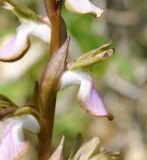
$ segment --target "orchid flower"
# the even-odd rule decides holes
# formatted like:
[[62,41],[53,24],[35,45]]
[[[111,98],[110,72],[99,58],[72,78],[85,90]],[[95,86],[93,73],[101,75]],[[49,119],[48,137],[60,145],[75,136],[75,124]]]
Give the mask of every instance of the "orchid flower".
[[0,129],[1,133],[0,138],[0,159],[3,160],[14,160],[21,159],[28,150],[29,146],[29,142],[26,137],[25,132],[30,132],[34,134],[38,134],[40,130],[40,127],[38,121],[31,115],[21,115],[23,116],[19,116],[11,118],[5,119],[2,121],[0,123],[1,128]]
[[[46,20],[42,19],[38,16],[31,10],[30,9],[14,0],[5,0],[4,6],[3,7],[10,10],[14,12],[19,19],[21,23],[21,25],[17,28],[16,33],[16,35],[3,47],[5,48],[0,49],[0,61],[2,61],[9,62],[18,60],[23,57],[30,47],[30,41],[29,39],[31,35],[35,36],[48,43],[50,42],[51,35],[51,31],[49,23],[49,20]],[[75,12],[81,14],[91,13],[95,15],[96,17],[100,17],[103,12],[103,10],[97,7],[88,0],[65,0],[65,4],[66,8],[73,12]]]
[[65,71],[62,75],[60,82],[60,88],[62,89],[67,87],[71,85],[80,85],[79,90],[77,95],[77,99],[81,107],[85,109],[88,113],[94,116],[108,117],[111,120],[113,117],[109,114],[108,113],[102,100],[100,96],[97,92],[94,86],[92,77],[86,72],[84,71],[91,69],[91,68],[94,64],[104,60],[111,56],[114,52],[114,49],[111,48],[111,44],[106,44],[102,46],[80,56],[76,61],[72,63],[67,66],[67,71]]
[[65,71],[62,76],[60,82],[60,89],[63,89],[71,85],[78,85],[80,86],[79,89],[77,96],[77,98],[78,102],[83,109],[84,109],[90,114],[94,116],[106,117],[110,116],[109,115],[106,109],[104,104],[101,99],[101,98],[97,92],[94,86],[92,77],[87,73],[82,72],[78,71]]
[[[21,23],[21,25],[17,28],[16,33],[16,34],[0,51],[0,61],[4,61],[8,62],[15,61],[21,58],[27,52],[30,47],[30,41],[29,39],[31,35],[35,36],[39,38],[45,42],[49,43],[50,42],[51,32],[48,20],[42,19],[39,17],[33,12],[29,9],[25,7],[26,10],[24,14],[21,9],[22,8],[24,7],[22,4],[21,8],[18,7],[19,3],[11,0],[7,2],[9,3],[5,3],[4,8],[8,9],[12,11],[18,16]],[[30,15],[30,18],[29,15],[26,17],[25,18],[26,14],[30,13],[31,12],[31,16],[33,13],[33,19]],[[18,13],[17,11],[18,9]],[[29,13],[26,13],[27,12]]]
[[103,10],[97,7],[88,0],[65,0],[65,5],[67,9],[68,9],[72,12],[78,13],[81,14],[85,14],[90,13],[96,16],[96,17],[100,17],[102,15],[103,11]]

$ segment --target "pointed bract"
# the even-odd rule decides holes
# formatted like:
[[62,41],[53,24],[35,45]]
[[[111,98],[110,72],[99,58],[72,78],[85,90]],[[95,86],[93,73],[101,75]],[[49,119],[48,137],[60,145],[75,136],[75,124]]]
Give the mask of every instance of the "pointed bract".
[[102,15],[103,11],[103,10],[97,7],[88,0],[65,0],[65,4],[66,8],[72,12],[78,13],[81,14],[85,14],[90,13],[96,16],[96,17],[100,17]]
[[60,143],[52,155],[49,159],[50,160],[64,160],[63,152],[64,150],[65,137],[63,136]]
[[65,72],[64,72],[61,78],[61,84],[60,88],[62,89],[71,85],[80,85],[79,91],[78,92],[77,99],[81,107],[85,109],[88,113],[94,116],[108,116],[108,114],[102,101],[101,98],[97,92],[94,86],[92,78],[87,74],[82,72],[71,71],[67,71]]
[[33,35],[43,40],[44,41],[49,43],[50,41],[51,33],[50,28],[47,24],[43,23],[36,22],[30,21],[31,22],[26,22],[22,24],[17,28],[17,32],[15,36],[5,45],[5,47],[0,50],[0,61],[4,61],[9,62],[14,61],[19,59],[26,53],[30,46],[29,37],[31,35]]
[[[61,47],[55,52],[50,60],[45,72],[45,73],[42,78],[40,86],[40,103],[42,106],[46,106],[46,104],[44,104],[48,101],[45,99],[47,99],[51,101],[53,100],[51,99],[55,97],[52,95],[56,94],[56,90],[58,89],[58,82],[65,68],[65,65],[68,51],[69,41],[70,40],[68,36],[65,41]],[[43,110],[45,109],[44,113],[47,113],[47,110],[50,108],[46,107],[47,108],[42,107],[42,111]]]
[[33,116],[29,115],[25,116],[23,116],[12,118],[7,119],[1,122],[1,126],[0,147],[0,159],[5,160],[17,160],[23,157],[24,155],[27,151],[29,146],[29,142],[27,140],[27,136],[26,138],[24,134],[24,130],[25,130],[29,131],[35,134],[38,134],[40,130],[40,127],[38,122]]

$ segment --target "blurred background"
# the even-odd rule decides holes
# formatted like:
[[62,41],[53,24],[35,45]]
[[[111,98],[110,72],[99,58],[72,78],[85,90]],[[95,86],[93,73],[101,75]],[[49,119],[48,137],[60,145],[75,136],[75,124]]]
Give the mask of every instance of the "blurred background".
[[[63,134],[66,136],[67,142],[66,140],[67,150],[70,148],[78,133],[82,133],[85,140],[87,140],[94,136],[99,136],[104,147],[109,151],[120,151],[120,160],[147,160],[147,0],[92,0],[98,6],[105,9],[104,15],[98,19],[89,15],[79,15],[71,13],[64,8],[62,13],[68,29],[71,39],[68,61],[74,60],[82,54],[83,54],[106,43],[111,42],[115,48],[115,55],[104,62],[104,61],[94,66],[92,73],[96,87],[102,98],[109,112],[114,115],[114,121],[109,121],[105,118],[94,118],[88,115],[79,106],[76,101],[76,94],[78,90],[78,87],[71,87],[59,92],[57,102],[57,107],[54,131],[54,145],[56,146]],[[34,83],[39,78],[48,58],[48,46],[35,37],[31,37],[32,45],[27,55],[22,59],[14,63],[4,63],[0,62],[0,93],[8,96],[15,102],[20,105],[30,102],[33,91]],[[9,11],[0,8],[0,47],[14,34],[19,23],[18,19]],[[43,2],[38,0],[19,0],[41,15],[46,15]]]

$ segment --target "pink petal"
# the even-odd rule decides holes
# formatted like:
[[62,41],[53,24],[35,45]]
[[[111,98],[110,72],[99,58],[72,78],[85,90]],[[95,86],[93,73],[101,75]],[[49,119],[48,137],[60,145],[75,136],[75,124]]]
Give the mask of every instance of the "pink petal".
[[[25,136],[24,138],[23,132],[20,125],[16,124],[10,124],[5,127],[5,128],[3,132],[4,132],[1,140],[0,147],[0,159],[3,160],[15,160],[19,159],[25,154],[27,150],[29,145],[28,141],[26,141]],[[18,136],[19,133],[19,138]]]
[[66,71],[62,76],[61,81],[61,89],[62,89],[71,85],[76,84],[80,85],[80,86],[77,97],[79,103],[81,107],[85,109],[88,113],[94,116],[109,116],[101,99],[101,98],[97,92],[93,84],[93,80],[92,79],[88,74],[81,72],[70,71]]
[[34,35],[34,36],[38,37],[44,41],[48,43],[50,42],[51,33],[50,28],[47,24],[41,23],[31,22],[27,22],[23,24],[22,24],[17,28],[17,32],[15,36],[8,42],[4,48],[0,50],[0,61],[4,61],[8,62],[15,61],[21,58],[28,50],[30,46],[29,37],[30,35]]
[[81,14],[91,13],[95,15],[96,17],[100,17],[102,15],[103,11],[103,10],[97,7],[88,0],[65,0],[65,4],[66,8],[72,12],[73,12]]
[[0,132],[1,132],[0,139],[0,160],[17,160],[22,158],[26,153],[29,147],[29,143],[26,138],[24,133],[24,129],[27,131],[29,131],[35,134],[38,134],[40,130],[40,127],[38,122],[33,116],[29,115],[25,115],[23,116],[12,118],[7,119],[1,122],[1,127],[2,125]]
[[18,32],[15,37],[12,38],[6,45],[1,51],[0,49],[0,61],[4,61],[9,62],[14,61],[21,58],[27,51],[28,50],[30,46],[29,41],[27,38],[28,37],[23,37],[22,39],[22,35]]
[[81,106],[89,112],[89,114],[93,115],[94,116],[108,116],[108,114],[103,103],[101,98],[94,87],[95,86],[92,86],[91,91],[91,93],[86,98],[81,95],[83,94],[78,94],[78,101]]

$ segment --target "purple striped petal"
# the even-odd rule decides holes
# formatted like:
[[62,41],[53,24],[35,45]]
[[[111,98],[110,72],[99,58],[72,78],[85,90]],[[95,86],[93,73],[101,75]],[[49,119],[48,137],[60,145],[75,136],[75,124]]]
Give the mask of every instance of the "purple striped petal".
[[0,61],[4,61],[8,62],[15,61],[21,58],[28,50],[30,46],[29,37],[30,35],[34,35],[34,36],[38,37],[44,41],[48,43],[50,42],[51,33],[50,28],[47,24],[43,23],[29,22],[27,22],[22,24],[17,28],[17,32],[16,34],[5,46],[5,47],[0,50]]
[[103,11],[103,10],[97,7],[88,0],[65,0],[65,4],[66,8],[72,12],[78,13],[81,14],[85,14],[90,13],[96,16],[96,17],[100,17],[102,15]]
[[101,98],[97,92],[94,86],[92,78],[87,74],[82,72],[68,71],[67,71],[63,73],[61,80],[61,89],[62,89],[71,85],[77,84],[80,85],[79,91],[78,92],[77,99],[81,107],[85,109],[88,113],[94,116],[109,116],[101,99]]
[[[15,118],[10,118],[1,122],[1,134],[2,132],[0,139],[0,159],[3,160],[16,160],[20,159],[25,155],[27,151],[29,146],[29,142],[27,141],[27,137],[25,137],[24,133],[24,129],[32,132],[38,134],[40,128],[38,123],[36,119],[30,115],[26,116],[22,116]],[[31,120],[33,121],[30,121]]]

